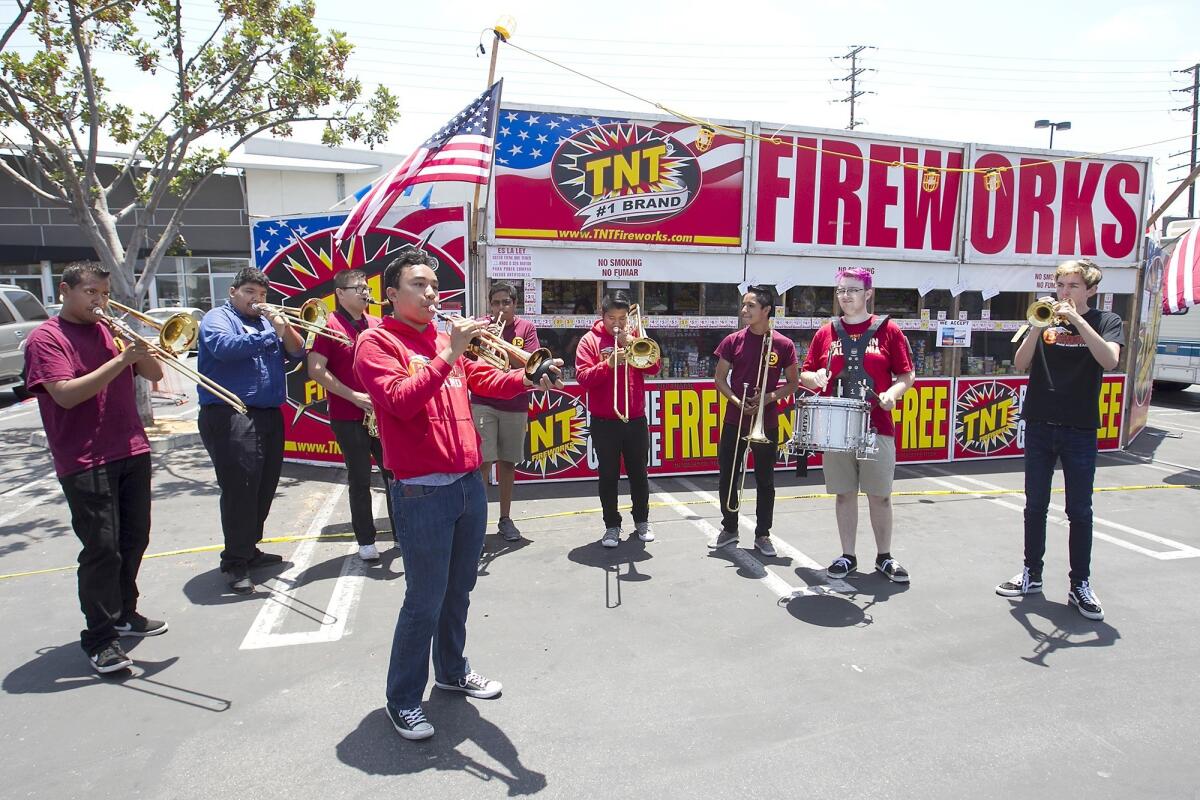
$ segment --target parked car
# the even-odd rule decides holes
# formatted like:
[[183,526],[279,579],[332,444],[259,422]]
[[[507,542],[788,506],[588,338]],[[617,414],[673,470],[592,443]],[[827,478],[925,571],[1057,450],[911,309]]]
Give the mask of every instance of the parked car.
[[[196,323],[198,327],[203,317],[205,312],[200,309],[192,307],[161,307],[150,309],[143,313],[159,322],[164,322],[172,316],[181,313],[186,314],[192,318]],[[198,348],[198,337],[194,340],[190,350],[194,353]]]
[[45,304],[46,313],[51,317],[58,316],[62,308],[62,304],[60,303]]
[[16,383],[13,390],[19,399],[27,399],[31,394],[24,388],[24,354],[27,337],[39,324],[49,318],[47,311],[34,295],[16,286],[0,285],[0,385]]

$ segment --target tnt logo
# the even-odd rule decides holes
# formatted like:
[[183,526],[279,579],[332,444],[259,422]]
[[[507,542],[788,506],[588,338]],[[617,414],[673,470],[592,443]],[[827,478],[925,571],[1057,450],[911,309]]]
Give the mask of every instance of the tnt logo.
[[695,155],[678,140],[655,128],[634,123],[612,123],[584,129],[563,142],[552,160],[551,172],[556,188],[565,201],[577,208],[576,215],[582,218],[582,229],[602,223],[632,222],[645,223],[663,220],[678,214],[694,200],[701,188],[701,171]]

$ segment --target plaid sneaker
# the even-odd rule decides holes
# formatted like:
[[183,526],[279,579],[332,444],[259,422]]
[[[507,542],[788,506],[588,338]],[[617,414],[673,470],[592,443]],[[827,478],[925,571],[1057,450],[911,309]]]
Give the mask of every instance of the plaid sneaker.
[[713,545],[713,549],[720,549],[730,545],[735,545],[738,541],[739,535],[736,531],[732,531],[722,528],[717,537]]
[[601,545],[607,548],[614,548],[618,546],[621,532],[621,527],[608,527],[605,531],[601,540]]
[[1075,606],[1081,615],[1089,619],[1096,620],[1102,620],[1104,615],[1101,605],[1090,585],[1089,581],[1085,580],[1077,583],[1073,582],[1070,590],[1068,599],[1069,605]]
[[453,683],[446,683],[435,680],[435,687],[445,690],[461,692],[475,698],[484,699],[492,698],[500,694],[502,690],[502,684],[498,681],[488,679],[473,671]]
[[113,640],[102,648],[89,656],[89,661],[93,669],[100,674],[106,674],[122,670],[132,666],[133,661],[123,650],[117,640]]
[[435,729],[427,720],[423,711],[419,706],[413,709],[403,710],[394,709],[389,702],[385,707],[388,716],[399,735],[408,740],[417,740],[426,739],[434,735]]
[[882,561],[877,561],[875,569],[880,572],[892,582],[901,583],[908,583],[910,579],[907,571],[893,558],[888,557]]
[[777,553],[769,536],[756,537],[754,546],[764,557],[775,557]]
[[1022,572],[1005,582],[998,585],[995,590],[998,595],[1008,597],[1017,597],[1042,592],[1042,578],[1040,574],[1033,573],[1027,568],[1023,568]]
[[856,569],[857,565],[856,557],[852,555],[849,556],[843,555],[836,558],[827,569],[827,573],[829,577],[837,579],[843,578]]
[[501,517],[498,522],[498,532],[505,541],[515,542],[521,540],[522,536],[519,530],[515,525],[510,517]]
[[654,541],[655,535],[648,521],[635,523],[635,531],[638,539],[644,542],[649,542]]
[[142,637],[155,636],[165,633],[168,629],[168,624],[164,621],[150,619],[134,611],[126,613],[114,626],[119,635]]

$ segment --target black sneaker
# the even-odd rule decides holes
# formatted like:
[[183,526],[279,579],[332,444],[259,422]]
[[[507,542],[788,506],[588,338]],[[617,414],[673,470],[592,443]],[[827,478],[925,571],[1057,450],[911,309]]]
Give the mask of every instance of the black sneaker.
[[472,671],[465,676],[452,683],[446,683],[435,680],[435,687],[445,690],[461,692],[473,697],[481,699],[490,699],[500,694],[502,690],[502,684],[498,681],[488,679]]
[[1089,580],[1076,583],[1072,583],[1068,599],[1069,605],[1075,606],[1084,617],[1094,620],[1101,620],[1105,617],[1102,608],[1098,599],[1091,588]]
[[876,561],[875,569],[880,572],[892,582],[901,583],[908,583],[910,579],[907,571],[893,558],[887,558],[882,561]]
[[129,668],[133,663],[132,659],[124,652],[118,641],[114,640],[89,656],[89,661],[93,669],[100,674],[106,674]]
[[259,568],[281,563],[285,560],[282,555],[271,553],[267,553],[256,549],[255,555],[249,560],[248,565],[251,568]]
[[236,594],[249,595],[254,592],[254,585],[248,574],[248,568],[244,567],[235,567],[227,572],[227,578],[230,589]]
[[848,556],[843,555],[834,559],[832,563],[827,569],[827,573],[830,578],[840,579],[845,577],[850,573],[856,570],[857,566],[857,561],[855,556]]
[[435,730],[426,718],[420,705],[414,709],[404,710],[394,709],[389,702],[385,707],[388,716],[397,732],[404,738],[410,740],[420,740],[434,736]]
[[119,634],[126,636],[144,637],[160,635],[168,631],[168,625],[165,621],[150,619],[134,611],[126,614],[113,626]]
[[998,595],[1008,597],[1017,597],[1042,592],[1042,576],[1038,573],[1034,573],[1024,567],[1022,572],[1011,579],[998,585],[995,590]]

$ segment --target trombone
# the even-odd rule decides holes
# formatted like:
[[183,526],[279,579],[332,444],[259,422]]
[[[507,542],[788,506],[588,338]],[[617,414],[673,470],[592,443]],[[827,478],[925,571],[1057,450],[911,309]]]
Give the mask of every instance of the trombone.
[[[166,322],[161,325],[158,343],[139,334],[125,321],[112,316],[101,308],[95,308],[94,312],[100,321],[108,327],[115,337],[131,344],[142,343],[165,365],[174,369],[203,387],[242,414],[247,414],[247,407],[237,395],[198,372],[187,366],[176,358],[175,343],[167,340],[168,328]],[[176,314],[168,322],[182,316],[191,326],[196,327],[194,320],[182,314]],[[109,305],[115,305],[119,308],[128,308],[119,304],[113,304],[111,300]],[[150,322],[157,326],[158,322]]]
[[[661,347],[646,335],[638,304],[631,304],[626,326],[629,330],[629,340],[626,347],[615,346],[612,356],[615,374],[613,388],[613,407],[618,418],[623,422],[628,422],[630,405],[629,368],[646,369],[652,367],[659,362],[661,355]],[[621,368],[624,364],[624,397],[623,407],[619,400],[619,394],[621,383]]]
[[[770,362],[773,349],[773,319],[764,337],[755,379],[756,395],[759,399],[750,431],[739,439],[747,443],[743,456],[741,481],[736,494],[736,506],[734,502],[735,498],[733,481],[731,479],[726,501],[726,510],[732,513],[739,511],[745,484],[751,444],[769,444],[773,441],[765,434],[765,401]],[[748,396],[749,384],[744,384],[739,414],[738,427],[739,434],[745,418],[745,403]]]
[[306,347],[311,346],[312,338],[318,335],[325,336],[348,346],[353,344],[352,340],[344,334],[328,328],[328,310],[319,299],[313,298],[304,302],[299,309],[274,304],[264,303],[253,304],[256,310],[270,314],[282,314],[292,326],[306,332]]
[[160,345],[176,355],[187,352],[195,343],[199,334],[199,326],[191,316],[183,313],[176,313],[161,322],[141,312],[110,299],[107,305],[125,316],[129,316],[158,331]]
[[[551,373],[553,358],[551,351],[543,346],[530,353],[504,340],[494,324],[479,332],[471,342],[467,352],[468,356],[483,361],[500,370],[508,370],[512,368],[523,368],[526,377],[535,385],[540,383],[542,377]],[[434,313],[436,318],[444,322],[450,322],[455,318],[435,308]]]

